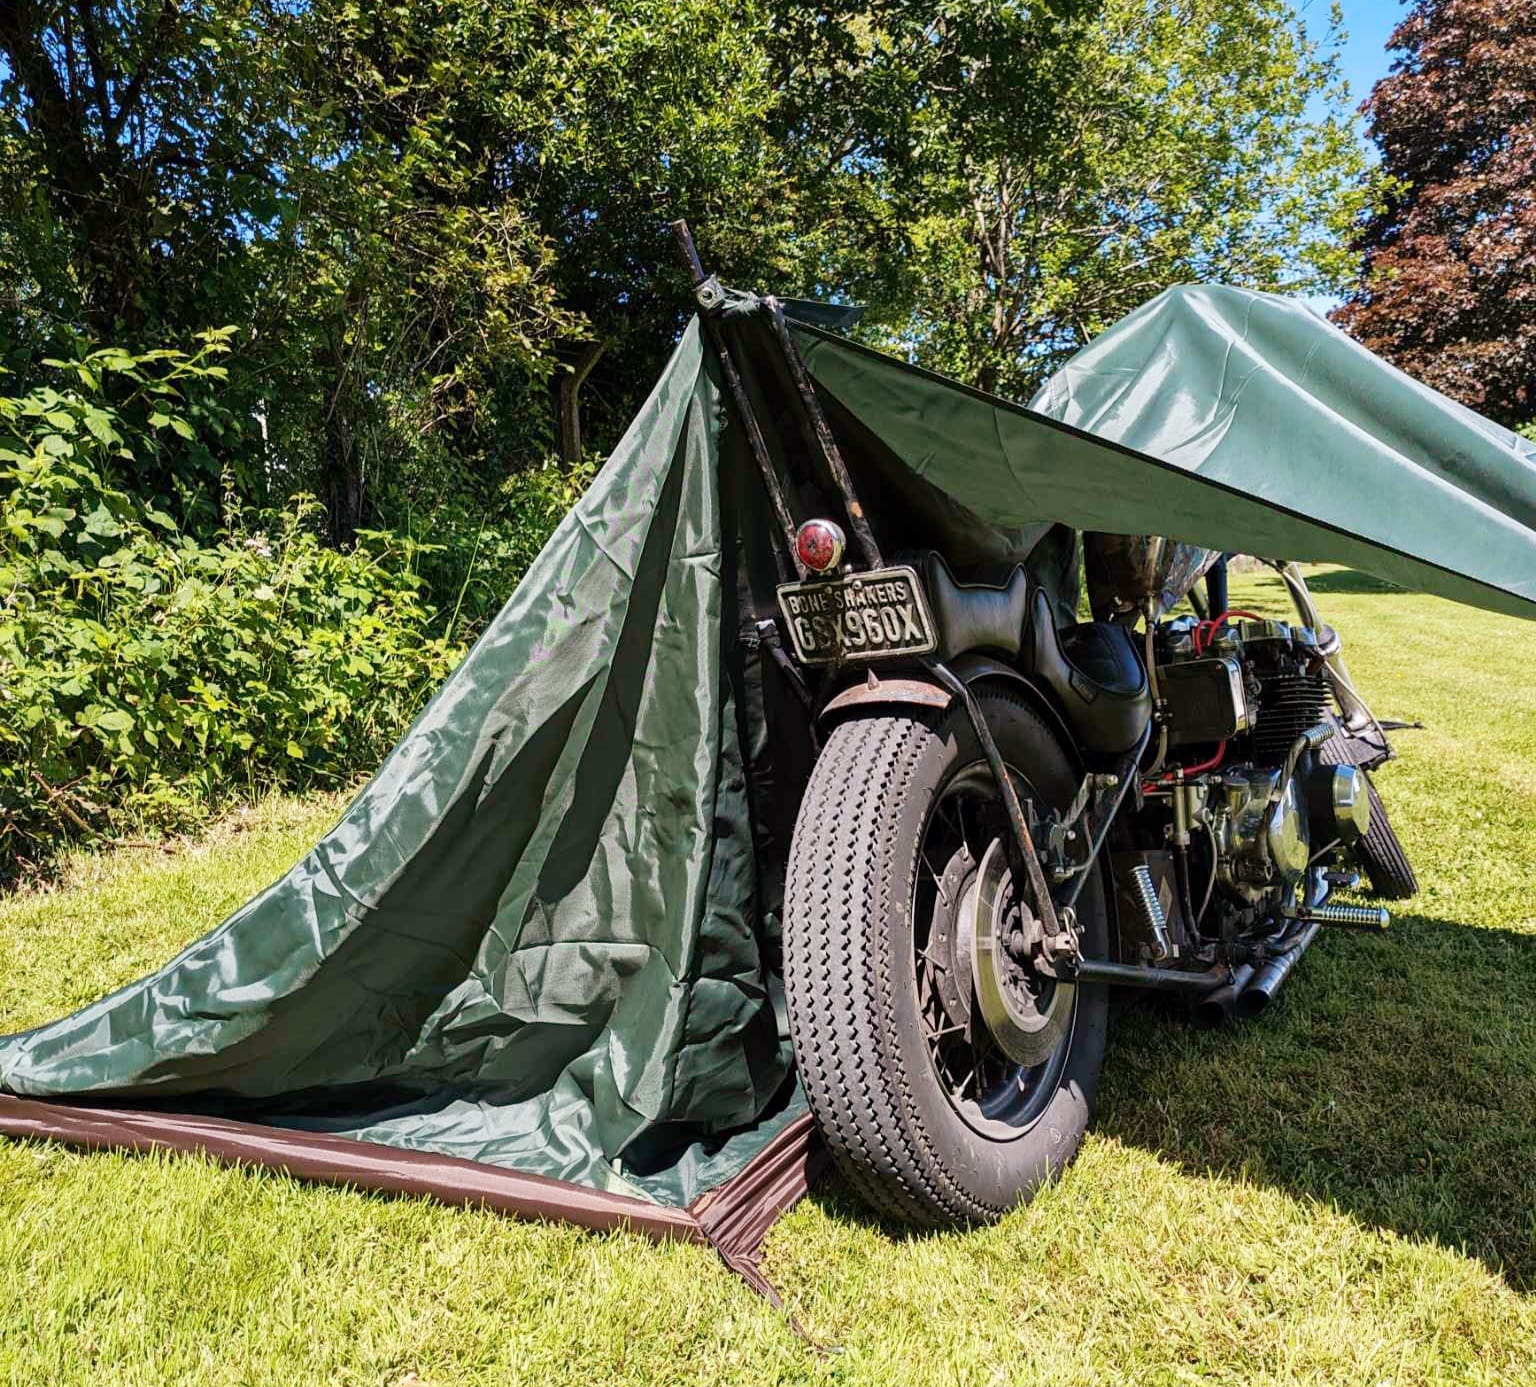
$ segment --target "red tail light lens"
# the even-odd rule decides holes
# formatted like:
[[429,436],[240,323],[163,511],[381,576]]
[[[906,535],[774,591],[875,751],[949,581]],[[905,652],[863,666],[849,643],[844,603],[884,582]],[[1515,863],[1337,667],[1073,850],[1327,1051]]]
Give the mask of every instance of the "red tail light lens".
[[831,521],[814,519],[805,522],[796,530],[795,543],[797,553],[802,563],[813,572],[824,573],[834,568],[842,558],[845,547],[845,536],[840,527]]

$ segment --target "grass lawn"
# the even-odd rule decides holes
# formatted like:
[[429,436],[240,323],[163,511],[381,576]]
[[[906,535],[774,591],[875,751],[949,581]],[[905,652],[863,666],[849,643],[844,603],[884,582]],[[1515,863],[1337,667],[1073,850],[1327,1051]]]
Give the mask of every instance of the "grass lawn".
[[[870,1222],[835,1185],[819,1190],[777,1226],[767,1267],[810,1335],[837,1350],[818,1354],[706,1252],[314,1187],[187,1158],[120,1158],[0,1141],[0,1380],[16,1383],[386,1384],[676,1382],[1411,1383],[1536,1381],[1536,629],[1328,570],[1314,581],[1323,613],[1343,631],[1354,676],[1384,715],[1424,720],[1380,782],[1425,890],[1385,937],[1326,933],[1265,1016],[1241,1029],[1205,1034],[1148,1005],[1117,1009],[1096,1128],[1065,1178],[995,1228],[914,1239]],[[40,1023],[143,973],[279,873],[334,819],[341,801],[276,801],[224,822],[198,846],[71,858],[59,888],[0,901],[0,1031]],[[1278,583],[1245,579],[1233,596],[1283,609]]]

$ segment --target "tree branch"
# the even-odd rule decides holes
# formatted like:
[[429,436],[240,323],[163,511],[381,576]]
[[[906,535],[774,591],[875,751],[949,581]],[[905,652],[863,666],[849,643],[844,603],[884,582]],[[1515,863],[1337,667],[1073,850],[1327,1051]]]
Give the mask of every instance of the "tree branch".
[[144,83],[153,61],[168,43],[180,14],[177,0],[163,0],[162,7],[116,110],[107,122],[105,132],[108,143],[115,143],[127,121],[133,113],[143,92]]

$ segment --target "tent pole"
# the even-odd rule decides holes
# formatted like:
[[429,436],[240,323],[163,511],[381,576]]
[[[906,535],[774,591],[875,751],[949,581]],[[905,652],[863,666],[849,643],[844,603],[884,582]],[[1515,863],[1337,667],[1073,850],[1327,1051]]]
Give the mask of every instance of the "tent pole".
[[682,262],[692,277],[692,289],[700,310],[700,318],[715,350],[737,415],[760,473],[784,541],[784,551],[775,546],[774,555],[782,582],[791,577],[788,565],[793,565],[795,575],[804,580],[808,573],[799,559],[795,540],[796,526],[743,382],[727,346],[718,316],[724,295],[716,279],[705,272],[686,220],[678,219],[670,225]]
[[842,498],[852,531],[859,544],[869,569],[879,569],[884,566],[881,554],[867,518],[854,490],[851,478],[820,405],[803,358],[788,328],[780,301],[774,295],[765,298],[775,332],[800,399],[802,431],[809,449],[820,454]]

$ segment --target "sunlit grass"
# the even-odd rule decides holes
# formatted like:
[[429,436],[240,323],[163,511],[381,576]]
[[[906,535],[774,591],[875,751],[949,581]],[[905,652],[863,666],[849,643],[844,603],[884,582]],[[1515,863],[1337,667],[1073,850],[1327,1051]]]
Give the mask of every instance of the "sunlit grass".
[[[1319,605],[1344,634],[1354,676],[1383,714],[1425,720],[1379,780],[1425,889],[1385,938],[1327,933],[1264,1018],[1234,1032],[1192,1032],[1172,1013],[1142,1005],[1117,1009],[1097,1128],[1063,1180],[995,1228],[914,1239],[872,1223],[833,1185],[817,1192],[777,1227],[768,1268],[820,1353],[704,1252],[303,1185],[185,1157],[133,1159],[0,1142],[0,1379],[21,1383],[251,1383],[952,1382],[1080,1384],[1536,1382],[1536,629],[1340,574],[1321,575]],[[273,801],[225,823],[203,845],[71,859],[59,888],[0,902],[0,1028],[36,1024],[140,975],[276,875],[336,817],[341,801]],[[1284,610],[1277,585],[1246,578],[1234,596]]]

